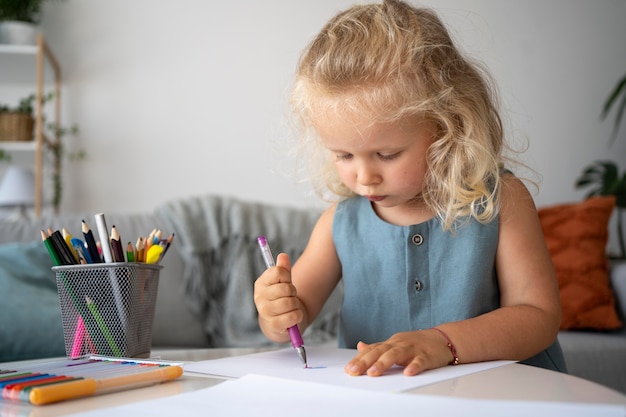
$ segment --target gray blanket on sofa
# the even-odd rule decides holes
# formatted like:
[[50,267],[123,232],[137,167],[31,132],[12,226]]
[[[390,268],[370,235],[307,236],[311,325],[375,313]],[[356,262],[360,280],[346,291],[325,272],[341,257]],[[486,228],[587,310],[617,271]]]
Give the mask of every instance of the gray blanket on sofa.
[[[168,223],[168,227],[175,231],[175,242],[185,262],[184,285],[183,292],[191,310],[203,320],[206,333],[211,337],[211,344],[216,347],[231,346],[257,346],[270,343],[259,330],[256,310],[253,300],[253,286],[256,279],[263,271],[265,267],[256,239],[260,235],[266,236],[275,256],[282,251],[289,254],[293,262],[301,254],[305,247],[312,229],[320,214],[320,210],[302,209],[245,202],[232,198],[208,195],[194,198],[179,199],[163,205],[156,210]],[[325,332],[335,327],[336,315],[331,315],[317,325],[318,330]]]

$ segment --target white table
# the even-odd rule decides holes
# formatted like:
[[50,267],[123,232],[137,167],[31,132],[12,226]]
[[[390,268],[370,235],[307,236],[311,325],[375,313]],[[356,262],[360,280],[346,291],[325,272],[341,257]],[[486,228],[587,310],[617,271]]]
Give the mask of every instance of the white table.
[[[577,377],[519,364],[511,364],[478,373],[414,389],[410,393],[416,393],[479,399],[526,400],[589,403],[622,404],[626,406],[626,395],[592,382]],[[115,393],[62,402],[38,407],[16,402],[0,401],[0,417],[16,416],[51,417],[125,404],[198,390],[221,383],[223,379],[195,374],[184,374],[180,379],[162,384]],[[185,362],[192,362],[253,353],[264,349],[231,348],[227,349],[156,350],[150,355],[156,359]]]

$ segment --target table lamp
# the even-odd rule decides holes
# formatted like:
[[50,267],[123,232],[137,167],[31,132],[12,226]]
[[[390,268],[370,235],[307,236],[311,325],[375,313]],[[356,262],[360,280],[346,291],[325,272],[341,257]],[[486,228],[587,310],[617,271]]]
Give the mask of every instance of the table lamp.
[[34,206],[35,197],[34,184],[34,175],[30,169],[14,165],[10,165],[4,175],[0,183],[0,207],[19,207],[21,218],[26,218],[26,208]]

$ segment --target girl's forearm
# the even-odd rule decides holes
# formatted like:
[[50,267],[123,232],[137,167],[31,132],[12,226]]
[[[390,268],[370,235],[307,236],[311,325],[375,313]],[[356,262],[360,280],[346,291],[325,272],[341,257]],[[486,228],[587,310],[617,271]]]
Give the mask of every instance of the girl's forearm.
[[557,336],[560,322],[560,314],[551,313],[529,305],[504,307],[474,318],[457,322],[443,324],[437,327],[441,329],[448,335],[455,347],[461,363],[467,363],[494,360],[522,360],[530,358],[548,347],[553,343]]

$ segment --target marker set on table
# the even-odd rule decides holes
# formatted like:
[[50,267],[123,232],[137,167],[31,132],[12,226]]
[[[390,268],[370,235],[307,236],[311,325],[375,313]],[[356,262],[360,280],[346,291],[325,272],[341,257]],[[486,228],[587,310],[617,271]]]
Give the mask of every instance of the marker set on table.
[[55,265],[95,264],[99,263],[124,262],[159,263],[169,248],[174,238],[174,232],[166,239],[162,238],[162,233],[161,229],[155,229],[146,237],[140,236],[134,245],[129,241],[124,249],[119,231],[114,224],[109,234],[103,214],[95,214],[100,240],[96,241],[93,233],[86,221],[82,220],[82,233],[85,241],[71,235],[67,229],[63,228],[62,231],[49,229],[41,231],[41,236]]
[[4,369],[0,369],[0,390],[2,399],[28,402],[35,405],[40,405],[109,392],[117,391],[154,384],[178,378],[182,375],[183,371],[180,363],[172,363],[156,361],[141,361],[98,356],[91,356],[79,361],[73,361],[65,359],[55,359],[38,363],[19,365]]

